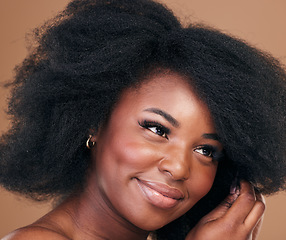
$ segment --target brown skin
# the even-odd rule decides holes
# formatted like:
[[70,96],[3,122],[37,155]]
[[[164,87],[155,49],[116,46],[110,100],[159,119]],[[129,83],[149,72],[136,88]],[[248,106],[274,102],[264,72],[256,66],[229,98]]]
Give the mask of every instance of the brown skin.
[[[261,194],[256,194],[252,186],[248,183],[244,181],[241,181],[241,190],[233,195],[229,195],[222,204],[215,209],[203,218],[200,221],[190,232],[186,238],[186,240],[211,240],[215,239],[228,240],[246,240],[257,239],[261,226],[265,209],[265,202]],[[231,207],[224,202],[234,203]]]
[[[157,229],[176,219],[186,212],[209,191],[213,183],[217,168],[218,162],[212,157],[213,151],[222,151],[222,144],[215,139],[215,129],[209,112],[205,104],[200,101],[184,78],[177,74],[168,72],[150,78],[137,88],[131,88],[124,91],[119,101],[115,107],[107,124],[94,134],[91,141],[96,142],[96,146],[91,150],[92,164],[88,175],[86,188],[80,193],[69,198],[55,209],[33,224],[18,230],[7,236],[4,240],[27,239],[93,239],[127,239],[146,239],[150,231]],[[186,239],[208,239],[213,240],[220,239],[252,239],[251,234],[264,211],[264,205],[260,198],[256,199],[253,189],[249,183],[242,182],[240,194],[230,195],[228,200],[234,203],[231,208],[221,205],[203,218],[189,234]],[[145,185],[144,181],[156,187],[156,191]],[[158,192],[164,191],[165,197]]]

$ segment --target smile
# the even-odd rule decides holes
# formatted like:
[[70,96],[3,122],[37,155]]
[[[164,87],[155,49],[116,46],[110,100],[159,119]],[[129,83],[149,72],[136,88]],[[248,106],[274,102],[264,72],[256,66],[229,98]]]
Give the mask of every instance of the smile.
[[153,205],[159,208],[166,209],[172,208],[176,206],[184,197],[184,194],[179,190],[175,188],[170,187],[165,184],[156,182],[152,182],[138,179],[136,177],[137,183],[138,185],[145,198]]

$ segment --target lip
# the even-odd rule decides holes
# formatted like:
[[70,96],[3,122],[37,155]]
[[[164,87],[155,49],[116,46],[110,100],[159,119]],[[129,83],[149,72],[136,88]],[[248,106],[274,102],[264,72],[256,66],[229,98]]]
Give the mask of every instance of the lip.
[[175,207],[184,197],[184,195],[179,189],[171,187],[163,183],[144,180],[143,180],[136,178],[137,182],[137,183],[143,194],[151,204],[155,206],[160,208],[167,209]]

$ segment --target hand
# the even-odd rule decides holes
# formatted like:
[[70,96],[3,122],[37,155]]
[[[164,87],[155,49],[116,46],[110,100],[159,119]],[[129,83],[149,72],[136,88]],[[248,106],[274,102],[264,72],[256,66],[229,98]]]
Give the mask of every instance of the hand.
[[231,194],[217,207],[211,212],[201,219],[199,223],[190,231],[185,240],[256,240],[261,226],[265,209],[265,202],[263,196],[260,194],[256,194],[252,185],[245,181],[241,181],[240,186],[240,191],[238,190],[233,194]]

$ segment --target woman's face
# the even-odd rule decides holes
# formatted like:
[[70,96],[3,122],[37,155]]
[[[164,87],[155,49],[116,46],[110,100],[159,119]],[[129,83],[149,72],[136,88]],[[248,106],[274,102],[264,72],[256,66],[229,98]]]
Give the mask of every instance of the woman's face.
[[100,129],[96,137],[96,146],[93,150],[92,156],[94,165],[94,174],[98,191],[113,210],[118,215],[140,228],[148,231],[157,229],[163,226],[184,214],[209,191],[213,183],[218,164],[215,158],[222,150],[222,145],[218,141],[210,114],[204,103],[200,101],[184,78],[174,73],[168,73],[155,76],[147,80],[138,88],[131,88],[124,91],[106,126]]

